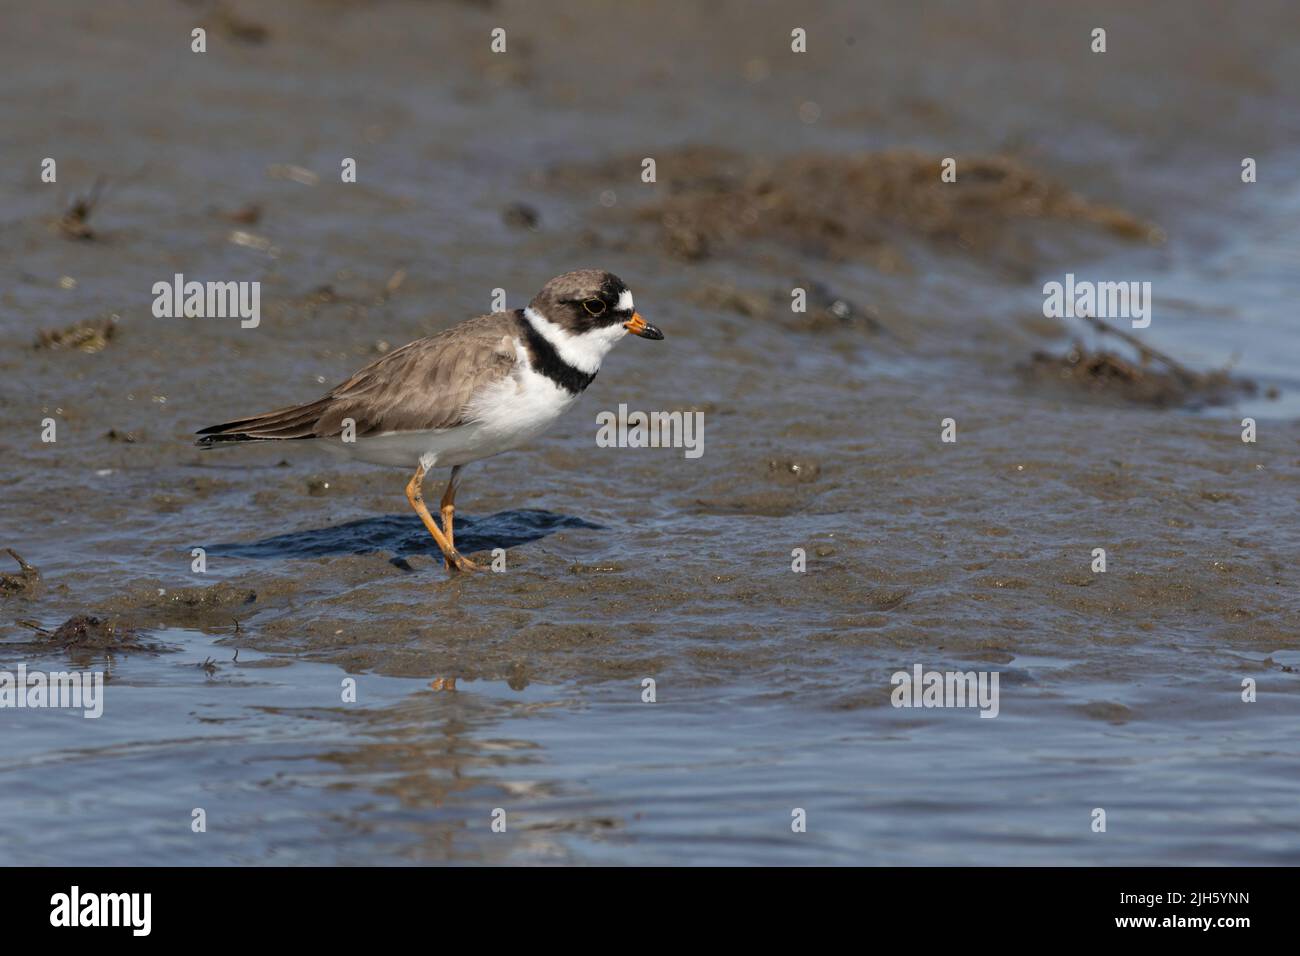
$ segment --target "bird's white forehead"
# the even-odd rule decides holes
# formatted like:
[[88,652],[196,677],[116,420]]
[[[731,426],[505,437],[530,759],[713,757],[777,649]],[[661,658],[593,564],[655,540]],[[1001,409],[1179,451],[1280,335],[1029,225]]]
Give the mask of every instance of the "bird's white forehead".
[[624,289],[621,293],[616,308],[620,312],[631,312],[635,309],[632,295],[629,290]]

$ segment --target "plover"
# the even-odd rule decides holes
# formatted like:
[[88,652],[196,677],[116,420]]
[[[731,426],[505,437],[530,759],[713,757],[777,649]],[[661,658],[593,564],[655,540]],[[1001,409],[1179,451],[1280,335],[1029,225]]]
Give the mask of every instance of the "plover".
[[[308,441],[364,462],[415,468],[405,495],[443,553],[447,569],[476,570],[480,566],[457,552],[454,542],[454,501],[462,470],[468,463],[514,449],[540,434],[569,409],[595,377],[607,352],[629,332],[644,338],[663,339],[662,331],[646,322],[635,309],[632,294],[618,277],[602,270],[580,270],[553,277],[524,309],[475,317],[439,334],[413,341],[370,364],[318,400],[202,429],[196,444],[205,449],[230,443]],[[441,504],[441,529],[428,510],[422,495],[422,480],[435,466],[452,468]]]

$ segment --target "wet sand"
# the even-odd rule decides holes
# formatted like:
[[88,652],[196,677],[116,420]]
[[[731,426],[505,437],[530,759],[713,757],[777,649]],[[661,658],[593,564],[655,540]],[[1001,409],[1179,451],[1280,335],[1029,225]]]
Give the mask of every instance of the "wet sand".
[[[424,849],[403,854],[386,815],[334,804],[312,784],[296,789],[304,834],[328,832],[339,861],[1052,862],[1033,842],[1101,863],[1117,850],[1088,843],[1087,811],[1138,794],[1144,836],[1128,828],[1128,862],[1252,862],[1241,841],[1264,840],[1271,862],[1300,860],[1289,736],[1300,701],[1295,375],[1296,335],[1251,310],[1295,284],[1295,66],[1285,41],[1296,11],[1263,4],[1230,35],[1212,4],[1043,12],[1030,5],[896,7],[876,18],[845,3],[802,13],[638,5],[594,16],[579,4],[292,3],[225,16],[178,2],[145,16],[129,4],[72,4],[62,25],[10,5],[0,50],[13,76],[0,298],[3,501],[0,540],[40,571],[41,583],[0,595],[1,666],[58,656],[115,661],[126,682],[172,688],[165,698],[123,692],[120,725],[145,738],[151,719],[191,720],[169,651],[53,645],[39,633],[86,614],[183,647],[188,639],[293,663],[283,687],[219,700],[221,720],[348,675],[398,681],[364,732],[354,726],[337,745],[354,787],[407,810],[400,829]],[[381,352],[485,310],[498,286],[520,307],[551,274],[588,265],[618,272],[666,341],[620,343],[574,412],[531,448],[469,467],[458,500],[462,551],[508,550],[506,573],[451,578],[401,493],[407,476],[271,446],[205,454],[189,444],[202,425],[315,397]],[[1124,347],[1041,312],[1043,281],[1107,267],[1157,288],[1151,343],[1205,371],[1239,354],[1255,393],[1193,410],[1024,373],[1034,354]],[[500,770],[499,792],[439,788],[466,771],[419,750],[397,761],[421,783],[409,792],[376,772],[412,727],[450,726],[481,705],[545,765]],[[915,664],[1005,671],[1001,718],[893,711],[888,675]],[[173,275],[262,282],[262,321],[153,318],[150,286]],[[619,407],[704,411],[706,453],[596,447],[596,414]],[[494,850],[474,829],[506,793],[525,809],[548,805],[548,849]],[[844,826],[786,853],[768,848],[762,822],[789,836],[789,809],[824,797]],[[77,749],[80,720],[17,755],[11,775],[40,774],[49,747]],[[57,220],[101,176],[107,184],[79,239]],[[213,851],[207,862],[275,861],[272,839]],[[1257,773],[1253,820],[1243,825],[1227,778]],[[277,762],[322,755],[308,735],[289,730]],[[38,819],[30,806],[2,805],[0,830],[21,833]],[[154,833],[126,800],[99,821]],[[492,751],[490,719],[464,728],[465,749]],[[207,773],[232,788],[250,765],[238,754]],[[957,157],[960,193],[939,190],[936,163]],[[1112,51],[1090,55],[1085,37],[1102,16]],[[980,837],[1017,818],[1033,822],[1006,844]],[[1243,187],[1240,156],[1257,156],[1269,176]],[[436,677],[458,678],[454,702],[430,703]],[[209,53],[189,53],[188,32],[209,21]],[[813,52],[789,54],[790,26],[807,27]],[[243,821],[252,832],[287,810],[266,805]],[[807,315],[788,310],[793,286],[813,289]],[[39,159],[58,157],[58,185],[39,183]],[[163,748],[149,773],[189,771]],[[908,844],[881,850],[887,824],[908,831]],[[1242,677],[1260,681],[1260,702],[1239,703]],[[1259,442],[1240,441],[1243,414],[1259,418]],[[508,54],[489,53],[488,33],[506,26]],[[341,158],[357,158],[358,183],[338,182]],[[644,677],[656,679],[661,703],[638,703]],[[207,549],[207,573],[191,573],[192,548]],[[43,418],[57,421],[57,443],[38,441]],[[644,156],[656,158],[658,182],[640,182]],[[665,768],[700,748],[679,781]],[[1107,573],[1090,571],[1095,547],[1107,549]],[[1162,753],[1177,765],[1132,776]],[[794,548],[807,550],[807,573],[790,571]],[[956,420],[957,442],[940,442],[943,419]],[[646,818],[656,800],[680,812]]]

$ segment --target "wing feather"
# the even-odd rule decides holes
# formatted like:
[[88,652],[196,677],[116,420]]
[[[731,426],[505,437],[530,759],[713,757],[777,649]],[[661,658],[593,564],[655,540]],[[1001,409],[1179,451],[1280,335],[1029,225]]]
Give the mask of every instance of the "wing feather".
[[267,440],[337,436],[342,433],[345,419],[353,419],[358,437],[396,431],[417,431],[453,428],[466,423],[470,401],[479,390],[510,375],[516,362],[517,320],[512,312],[477,317],[436,335],[420,339],[387,354],[363,368],[319,400],[203,429],[200,445],[233,440]]

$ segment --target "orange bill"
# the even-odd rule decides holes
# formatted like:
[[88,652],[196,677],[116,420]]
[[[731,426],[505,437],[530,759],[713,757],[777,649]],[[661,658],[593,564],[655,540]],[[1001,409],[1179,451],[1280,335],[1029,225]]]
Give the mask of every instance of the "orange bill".
[[646,322],[638,312],[634,312],[630,320],[624,323],[624,327],[630,332],[638,336],[654,340],[661,340],[665,337],[658,328]]

